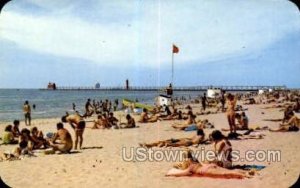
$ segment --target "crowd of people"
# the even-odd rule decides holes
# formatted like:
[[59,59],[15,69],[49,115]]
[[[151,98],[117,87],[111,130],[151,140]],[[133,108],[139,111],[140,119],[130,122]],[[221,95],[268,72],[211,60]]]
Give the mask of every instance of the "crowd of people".
[[[141,125],[154,122],[176,120],[171,126],[176,130],[195,131],[195,135],[185,138],[171,138],[164,140],[155,141],[150,143],[140,143],[139,145],[146,148],[159,147],[184,147],[197,146],[201,144],[212,144],[216,155],[216,159],[207,163],[203,163],[196,160],[188,154],[186,160],[182,163],[178,164],[167,173],[168,176],[175,176],[190,175],[194,174],[204,176],[214,176],[244,178],[250,175],[242,171],[232,170],[232,146],[229,140],[236,139],[260,139],[264,138],[265,134],[251,134],[258,131],[249,127],[249,119],[243,107],[237,105],[238,101],[248,104],[275,104],[274,108],[280,104],[283,109],[283,117],[278,129],[268,129],[272,132],[278,132],[299,131],[300,121],[296,114],[300,112],[300,106],[299,93],[295,92],[284,92],[267,93],[263,95],[243,94],[234,94],[222,92],[220,97],[214,100],[208,99],[205,94],[201,98],[201,110],[204,111],[211,107],[210,103],[220,103],[220,112],[224,113],[228,123],[228,129],[217,130],[214,125],[206,119],[197,119],[197,113],[193,112],[193,108],[189,104],[184,108],[177,105],[173,102],[172,105],[167,105],[157,106],[151,110],[144,108],[138,118],[137,123]],[[26,128],[19,130],[20,120],[15,120],[12,125],[6,125],[2,138],[2,144],[15,144],[16,148],[10,153],[1,153],[1,158],[5,160],[17,158],[24,154],[33,155],[33,150],[47,149],[47,153],[54,153],[57,151],[64,153],[69,153],[73,150],[82,149],[84,138],[84,133],[87,121],[92,123],[92,129],[128,129],[137,127],[134,114],[125,114],[126,123],[115,117],[113,111],[118,109],[118,100],[114,100],[114,105],[110,100],[98,101],[88,99],[85,105],[85,112],[82,116],[76,109],[76,105],[73,103],[74,114],[66,113],[56,125],[57,130],[56,133],[48,133],[45,135],[36,127],[32,127],[30,130]],[[26,101],[23,108],[26,127],[31,124],[31,109],[28,101]],[[74,131],[74,141],[69,131],[64,127],[64,123],[71,126]],[[214,130],[207,136],[204,131],[209,128]],[[229,132],[226,137],[221,131]],[[247,131],[241,134],[237,131]]]

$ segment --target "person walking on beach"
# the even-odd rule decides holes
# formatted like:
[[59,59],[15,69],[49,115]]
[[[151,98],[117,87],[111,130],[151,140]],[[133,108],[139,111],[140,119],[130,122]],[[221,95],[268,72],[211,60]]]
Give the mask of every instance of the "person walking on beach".
[[84,117],[90,117],[93,113],[93,111],[91,109],[93,108],[91,104],[91,99],[88,99],[85,105],[85,112]]
[[236,133],[235,114],[235,110],[236,104],[237,101],[235,96],[230,93],[227,96],[227,117],[230,128],[230,133]]
[[221,96],[220,100],[222,107],[222,112],[226,111],[225,110],[225,100],[226,102],[225,96],[225,92],[223,89],[221,92]]
[[31,125],[31,108],[28,101],[25,101],[23,108],[23,112],[25,117],[25,122],[26,126]]
[[202,108],[205,112],[206,108],[206,103],[208,103],[207,96],[206,98],[206,94],[205,92],[201,98]]

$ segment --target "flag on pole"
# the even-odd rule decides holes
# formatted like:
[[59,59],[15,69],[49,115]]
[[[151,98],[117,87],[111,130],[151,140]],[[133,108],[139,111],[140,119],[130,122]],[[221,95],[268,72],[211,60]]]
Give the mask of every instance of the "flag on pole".
[[179,48],[175,45],[173,43],[173,53],[178,53],[179,52]]

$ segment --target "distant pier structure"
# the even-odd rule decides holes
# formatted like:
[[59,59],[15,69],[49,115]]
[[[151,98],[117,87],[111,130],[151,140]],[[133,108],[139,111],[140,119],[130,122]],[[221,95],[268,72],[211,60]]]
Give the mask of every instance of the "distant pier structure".
[[129,81],[130,80],[126,79],[126,85],[125,86],[126,90],[129,90]]
[[56,90],[57,88],[55,83],[53,83],[49,82],[47,88],[49,90]]
[[100,89],[100,83],[96,83],[95,85],[95,89]]
[[[71,86],[58,86],[57,87],[55,83],[49,83],[47,88],[40,90],[81,90],[85,91],[86,90],[90,90],[97,91],[102,90],[106,91],[113,90],[122,91],[120,90],[135,91],[166,91],[166,87],[154,86],[131,86],[130,87],[129,82],[128,78],[125,82],[125,86],[111,87],[105,87],[101,86],[100,88],[100,83],[96,83],[96,85],[94,86],[89,87]],[[255,92],[259,90],[284,90],[289,89],[285,86],[215,86],[209,85],[211,86],[184,86],[180,87],[180,86],[175,87],[169,86],[167,89],[170,87],[172,88],[172,91],[206,91],[209,89],[220,89],[226,91],[238,91]]]

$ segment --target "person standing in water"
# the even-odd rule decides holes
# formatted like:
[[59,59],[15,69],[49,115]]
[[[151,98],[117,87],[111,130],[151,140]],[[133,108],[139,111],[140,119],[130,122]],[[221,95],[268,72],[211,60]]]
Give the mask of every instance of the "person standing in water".
[[75,112],[76,111],[76,107],[75,103],[72,103],[72,108]]
[[25,117],[25,122],[26,126],[31,125],[31,108],[28,101],[25,101],[23,108],[23,112]]

